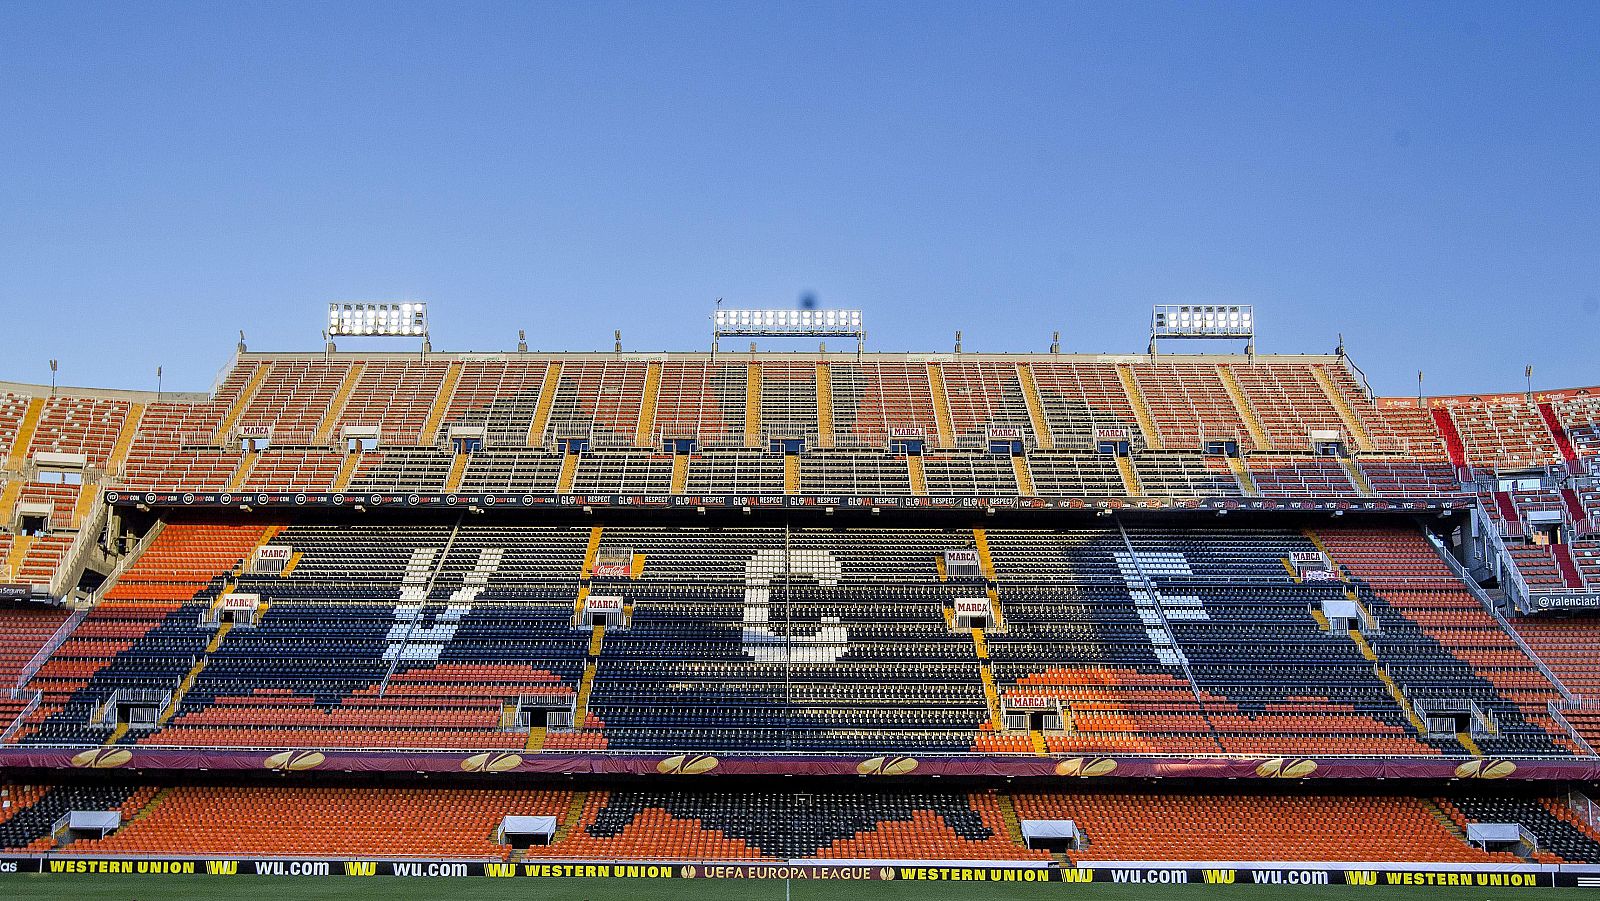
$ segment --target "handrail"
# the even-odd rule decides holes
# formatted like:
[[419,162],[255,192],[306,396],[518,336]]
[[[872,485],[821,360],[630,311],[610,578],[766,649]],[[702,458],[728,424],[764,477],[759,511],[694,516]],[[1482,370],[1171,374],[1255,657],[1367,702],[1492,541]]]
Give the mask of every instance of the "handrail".
[[[19,729],[31,714],[39,707],[42,700],[42,691],[34,690],[29,701],[0,736],[0,745],[6,744]],[[21,689],[13,688],[13,697]]]
[[[1427,536],[1436,553],[1465,585],[1469,593],[1478,600],[1488,614],[1498,623],[1502,630],[1558,691],[1567,703],[1576,703],[1575,697],[1558,677],[1523,639],[1509,623],[1487,594],[1444,547],[1442,541],[1430,531]],[[1569,723],[1568,730],[1572,731]]]
[[1597,755],[1594,749],[1565,717],[1558,704],[1554,701],[1549,701],[1547,707],[1551,718],[1561,724],[1583,749],[1590,755]]
[[67,583],[69,574],[81,573],[83,561],[97,544],[99,535],[103,529],[109,514],[109,507],[105,501],[101,481],[81,486],[81,490],[93,490],[94,496],[90,512],[80,524],[73,541],[53,572],[49,591],[53,598],[64,599],[70,587]]
[[90,608],[86,607],[76,610],[62,623],[51,637],[31,658],[19,673],[14,691],[22,689],[37,671],[76,629],[87,615]]
[[[1150,602],[1166,633],[1171,637],[1173,649],[1193,694],[1200,714],[1205,720],[1212,738],[1221,747],[1220,737],[1206,712],[1206,706],[1200,694],[1199,686],[1190,668],[1187,657],[1178,641],[1178,636],[1163,608],[1158,587],[1145,571],[1139,561],[1138,553],[1132,544],[1131,539],[1119,516],[1113,512],[1112,519],[1116,524],[1133,567],[1140,577],[1142,588],[1150,598]],[[1129,591],[1136,590],[1130,584]]]
[[436,563],[432,566],[429,578],[422,595],[417,612],[395,652],[395,658],[391,663],[380,684],[378,697],[384,697],[389,683],[404,657],[404,652],[423,617],[423,610],[427,605],[438,576],[442,571],[466,515],[464,510],[458,517]]

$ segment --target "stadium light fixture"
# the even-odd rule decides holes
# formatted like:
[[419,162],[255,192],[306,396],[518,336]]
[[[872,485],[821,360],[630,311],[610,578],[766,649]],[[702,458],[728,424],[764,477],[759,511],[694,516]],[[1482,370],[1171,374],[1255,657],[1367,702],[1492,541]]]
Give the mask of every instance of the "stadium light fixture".
[[343,303],[335,302],[328,305],[327,333],[330,337],[349,336],[417,337],[426,339],[429,333],[426,302],[384,303]]
[[1150,342],[1150,354],[1156,355],[1158,340],[1162,338],[1205,339],[1242,339],[1247,342],[1246,353],[1254,354],[1254,318],[1252,305],[1156,305],[1153,309]]
[[725,309],[719,305],[713,315],[713,354],[717,351],[720,338],[726,336],[751,337],[855,337],[859,354],[866,335],[862,313],[858,310],[788,309]]

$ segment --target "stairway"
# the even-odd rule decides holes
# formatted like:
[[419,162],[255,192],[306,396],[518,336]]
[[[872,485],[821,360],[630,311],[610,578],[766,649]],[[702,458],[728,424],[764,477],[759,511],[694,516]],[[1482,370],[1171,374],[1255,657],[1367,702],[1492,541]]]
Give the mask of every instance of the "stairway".
[[1029,734],[1030,744],[1034,752],[1038,756],[1048,756],[1049,752],[1047,743],[1041,730],[1037,729],[1030,729]]
[[358,453],[347,453],[342,462],[333,484],[332,490],[336,492],[342,492],[347,490],[360,462],[362,455]]
[[927,495],[926,477],[922,459],[920,455],[911,454],[906,456],[911,491],[913,495],[922,496]]
[[1349,404],[1345,396],[1334,383],[1321,364],[1310,365],[1311,373],[1335,409],[1344,425],[1348,434],[1354,439],[1356,446],[1361,452],[1371,452],[1374,448],[1371,437],[1360,417]]
[[1576,491],[1570,488],[1564,488],[1560,490],[1563,503],[1569,516],[1575,524],[1584,522],[1589,515]]
[[760,448],[762,416],[762,370],[759,363],[751,362],[747,366],[746,405],[744,443],[746,448]]
[[1464,442],[1448,411],[1444,409],[1432,409],[1431,415],[1440,435],[1443,439],[1451,462],[1458,467],[1466,466],[1466,458]]
[[247,482],[249,474],[259,457],[259,451],[249,451],[243,455],[235,471],[224,489],[229,492],[239,492]]
[[109,475],[115,477],[120,476],[147,405],[135,402],[131,407],[123,423],[108,461],[106,470]]
[[1129,401],[1144,438],[1145,447],[1152,450],[1164,449],[1164,445],[1147,402],[1140,388],[1136,377],[1131,367],[1126,364],[1117,364],[1115,368]]
[[1036,445],[1039,449],[1048,450],[1053,448],[1053,438],[1043,409],[1041,397],[1030,365],[1026,363],[1018,363],[1017,369],[1025,401],[1036,440]]
[[686,494],[689,463],[689,454],[678,453],[674,455],[671,476],[671,492],[676,495]]
[[1035,491],[1028,465],[1027,458],[1023,455],[1012,455],[1011,460],[1013,472],[1018,485],[1019,493],[1023,496],[1035,496]]
[[1229,456],[1225,458],[1228,466],[1235,477],[1244,495],[1249,496],[1259,496],[1260,492],[1243,461],[1242,457]]
[[1360,497],[1375,497],[1375,491],[1355,460],[1349,457],[1339,457],[1339,462],[1346,474],[1352,486]]
[[648,363],[640,415],[633,446],[642,448],[653,446],[652,437],[658,402],[662,367],[661,361],[653,360]]
[[558,479],[557,492],[562,494],[571,493],[572,486],[578,465],[579,454],[569,451],[564,455],[560,472]]
[[1549,546],[1551,552],[1563,577],[1565,588],[1580,590],[1587,587],[1581,572],[1577,565],[1568,545],[1558,543]]
[[458,360],[451,363],[446,372],[438,393],[434,400],[418,438],[419,446],[434,446],[438,440],[438,431],[451,402],[464,367],[463,363]]
[[996,796],[997,806],[1008,837],[1016,844],[1021,846],[1026,844],[1020,828],[1020,818],[1016,812],[1012,797],[1007,794],[1000,794]]
[[583,812],[586,807],[588,796],[587,791],[574,791],[567,808],[560,820],[556,831],[550,843],[555,844],[565,840],[581,822]]
[[235,400],[213,434],[212,443],[218,445],[224,443],[234,426],[253,400],[265,380],[270,364],[257,364],[244,388]]
[[928,363],[927,369],[938,435],[938,446],[942,448],[954,448],[953,419],[949,405],[947,391],[942,375],[942,369],[939,363]]
[[541,386],[538,404],[531,422],[526,443],[530,447],[543,447],[549,418],[562,370],[562,363],[552,362],[548,364]]
[[1262,424],[1230,367],[1224,364],[1218,364],[1215,368],[1220,380],[1233,403],[1257,450],[1271,449],[1271,444]]
[[1506,524],[1509,535],[1521,535],[1523,531],[1520,513],[1515,504],[1514,500],[1508,492],[1497,491],[1492,494],[1495,505],[1495,509]]
[[538,752],[542,750],[547,737],[547,728],[542,725],[530,727],[527,738],[525,742],[524,750],[530,752]]
[[365,362],[357,362],[352,365],[345,375],[321,420],[311,440],[312,446],[327,446],[334,437],[333,432],[366,367]]
[[829,364],[820,361],[816,366],[816,388],[818,415],[818,446],[823,449],[834,448],[831,381],[831,370]]
[[450,494],[459,493],[470,454],[458,452],[454,455],[451,468],[444,487],[446,493]]
[[1538,410],[1564,460],[1569,461],[1576,461],[1578,457],[1577,453],[1559,419],[1549,402],[1538,403]]
[[25,462],[45,404],[45,399],[36,397],[30,400],[13,440],[10,452],[6,460],[4,469],[14,472],[21,472]]
[[1118,470],[1128,496],[1133,497],[1143,496],[1144,492],[1130,457],[1118,455],[1116,458]]
[[19,580],[20,568],[35,538],[29,535],[17,535],[13,537],[6,559],[4,571],[8,582],[15,582]]
[[785,454],[784,459],[784,494],[789,495],[795,495],[799,493],[800,485],[800,457],[796,454]]

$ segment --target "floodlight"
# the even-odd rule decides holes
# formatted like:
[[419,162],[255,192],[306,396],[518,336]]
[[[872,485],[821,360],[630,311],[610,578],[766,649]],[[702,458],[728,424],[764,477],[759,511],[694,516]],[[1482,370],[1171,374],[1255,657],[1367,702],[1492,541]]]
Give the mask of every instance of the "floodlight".
[[717,310],[713,317],[715,339],[722,336],[779,337],[840,336],[864,338],[861,311],[849,310],[769,310]]
[[1243,339],[1247,341],[1247,353],[1254,353],[1253,308],[1249,305],[1158,305],[1153,308],[1151,335],[1151,352],[1155,353],[1156,341],[1161,338],[1209,339]]
[[426,337],[428,333],[426,302],[390,303],[335,303],[329,304],[328,336],[361,335]]

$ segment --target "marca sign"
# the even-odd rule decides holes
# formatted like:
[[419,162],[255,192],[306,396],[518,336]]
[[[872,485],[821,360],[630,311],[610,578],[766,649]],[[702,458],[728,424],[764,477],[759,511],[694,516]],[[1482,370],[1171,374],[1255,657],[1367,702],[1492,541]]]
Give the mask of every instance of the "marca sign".
[[926,436],[926,429],[921,427],[890,427],[888,430],[888,437],[892,439],[924,439]]
[[1131,440],[1131,430],[1124,427],[1096,427],[1093,434],[1097,442],[1122,442]]

